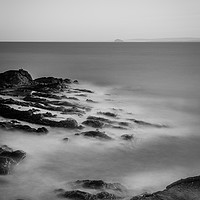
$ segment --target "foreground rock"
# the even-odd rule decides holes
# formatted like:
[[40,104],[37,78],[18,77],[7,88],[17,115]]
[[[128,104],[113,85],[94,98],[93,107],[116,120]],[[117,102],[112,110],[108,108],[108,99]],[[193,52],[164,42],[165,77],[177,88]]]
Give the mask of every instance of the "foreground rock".
[[18,69],[20,70],[10,70],[3,73],[0,73],[0,88],[3,89],[17,87],[26,85],[32,85],[33,81],[31,75],[26,71],[22,69]]
[[123,192],[127,192],[127,190],[124,186],[119,183],[107,183],[102,180],[77,180],[77,181],[70,183],[70,184],[73,189],[77,189],[82,188],[87,189],[104,190],[110,190]]
[[113,139],[104,133],[105,132],[101,132],[97,130],[95,131],[88,131],[75,134],[78,135],[82,135],[86,137],[96,138],[99,139],[107,140],[111,140]]
[[0,147],[0,175],[6,175],[10,174],[14,167],[18,164],[26,157],[26,153],[20,150],[13,151],[13,149],[9,148],[9,147],[5,145]]
[[13,120],[5,122],[0,122],[0,128],[5,130],[12,131],[21,131],[25,132],[32,133],[39,135],[47,134],[48,132],[48,131],[45,127],[41,127],[36,129],[37,128],[33,128],[27,125],[22,125],[20,122]]
[[64,191],[60,190],[59,193],[57,190],[58,196],[58,197],[70,199],[81,200],[96,200],[100,199],[105,200],[114,199],[118,199],[122,197],[119,197],[113,194],[106,192],[102,192],[95,194],[91,194],[91,193],[78,190],[70,191]]
[[44,114],[34,114],[34,112],[32,110],[24,111],[17,110],[6,105],[2,104],[0,104],[0,108],[1,112],[0,111],[0,116],[7,118],[19,120],[31,123],[48,126],[53,127],[72,128],[70,129],[78,128],[78,124],[77,121],[71,118],[67,118],[66,120],[56,121],[51,120],[47,119],[42,115]]
[[171,184],[172,185],[167,186],[165,190],[157,192],[150,194],[146,194],[134,197],[130,200],[199,200],[200,198],[200,176],[195,176],[197,177],[192,177],[180,180]]

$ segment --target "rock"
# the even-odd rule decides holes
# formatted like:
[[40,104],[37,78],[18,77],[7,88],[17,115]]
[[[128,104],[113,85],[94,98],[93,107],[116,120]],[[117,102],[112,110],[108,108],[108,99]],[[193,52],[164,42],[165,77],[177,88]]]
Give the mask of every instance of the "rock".
[[71,118],[67,118],[66,120],[56,121],[45,119],[43,115],[41,114],[34,114],[31,110],[25,111],[20,111],[3,104],[0,104],[0,110],[2,111],[0,114],[0,116],[7,118],[20,120],[36,124],[48,126],[55,127],[72,128],[70,129],[77,128],[78,128],[78,124],[77,121]]
[[76,91],[88,93],[95,93],[93,91],[85,89],[73,89]]
[[122,137],[121,138],[124,140],[133,140],[134,138],[134,136],[133,135],[125,134],[120,136]]
[[69,199],[82,200],[96,200],[95,195],[90,194],[90,193],[78,190],[74,190],[76,191],[68,191],[62,192],[58,194],[58,197],[64,197]]
[[103,128],[104,127],[104,123],[100,121],[96,120],[88,119],[83,122],[82,123],[82,124],[93,127],[94,128]]
[[65,137],[67,138],[63,138],[63,141],[67,141],[65,142],[69,141],[69,138]]
[[61,99],[61,97],[57,95],[49,93],[35,92],[33,92],[32,95],[35,96],[48,98],[59,99],[57,100]]
[[94,103],[98,103],[97,102],[90,99],[86,99],[86,102]]
[[112,126],[112,128],[116,129],[127,130],[127,128],[120,126],[114,126],[116,125]]
[[96,138],[101,139],[108,140],[112,140],[112,138],[107,135],[103,132],[101,132],[97,130],[95,131],[91,131],[81,132],[80,135],[82,135],[86,137]]
[[197,177],[191,177],[184,179],[182,179],[173,183],[166,187],[166,189],[162,191],[157,192],[150,194],[145,194],[141,195],[131,198],[131,200],[199,200],[200,196],[200,176],[195,176]]
[[168,128],[168,126],[166,125],[154,124],[147,122],[139,120],[133,119],[127,119],[131,121],[132,121],[137,124],[140,125],[144,126],[148,126],[158,128]]
[[87,96],[86,94],[76,94],[76,96],[88,97]]
[[32,85],[33,81],[31,75],[26,71],[22,69],[18,69],[20,70],[10,70],[3,73],[0,73],[0,88],[4,89],[9,88],[17,87],[22,86]]
[[48,131],[45,127],[41,127],[37,129],[31,127],[27,125],[22,125],[20,122],[12,120],[11,121],[5,122],[0,122],[0,128],[11,131],[11,130],[22,131],[32,133],[43,134],[47,134],[48,132]]
[[131,125],[127,122],[119,122],[118,124],[121,126],[128,126]]
[[64,193],[61,189],[61,192],[56,192],[58,193],[58,197],[62,197],[70,199],[81,200],[96,200],[100,199],[104,200],[113,199],[118,199],[121,197],[118,197],[113,194],[111,194],[107,192],[102,192],[95,194],[91,194],[88,192],[86,192],[78,190],[68,191],[64,191]]
[[97,114],[105,115],[109,117],[115,117],[118,116],[114,113],[108,112],[98,112]]
[[13,149],[8,147],[9,146],[4,145],[0,147],[0,175],[5,175],[10,174],[14,167],[16,165],[22,161],[26,156],[26,153],[20,150],[13,151]]
[[78,84],[79,83],[78,80],[74,80],[73,83]]
[[104,190],[111,190],[123,192],[128,190],[125,187],[119,183],[107,183],[102,180],[78,180],[69,184],[73,187],[71,188],[75,189],[82,188],[87,189]]
[[103,122],[109,124],[113,123],[114,122],[110,120],[105,118],[93,116],[89,116],[88,115],[87,120],[94,120]]

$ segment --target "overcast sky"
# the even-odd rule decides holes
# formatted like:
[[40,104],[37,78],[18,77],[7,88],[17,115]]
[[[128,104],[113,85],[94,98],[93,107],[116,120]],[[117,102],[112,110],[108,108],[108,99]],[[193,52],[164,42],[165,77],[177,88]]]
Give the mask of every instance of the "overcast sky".
[[54,41],[112,41],[117,38],[125,39],[148,38],[191,37],[200,37],[200,0],[0,0],[0,41]]

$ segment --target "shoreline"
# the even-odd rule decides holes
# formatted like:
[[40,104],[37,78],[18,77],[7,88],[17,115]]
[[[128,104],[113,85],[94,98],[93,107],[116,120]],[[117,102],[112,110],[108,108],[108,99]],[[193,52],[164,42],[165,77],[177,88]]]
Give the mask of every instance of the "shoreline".
[[[97,106],[101,100],[102,96],[98,96],[97,92],[84,87],[76,80],[55,78],[43,77],[33,80],[30,74],[26,71],[21,69],[0,74],[1,87],[5,87],[0,90],[0,104],[1,116],[5,120],[1,120],[0,125],[1,130],[8,131],[19,131],[25,134],[32,134],[38,136],[42,134],[44,138],[52,128],[61,128],[69,131],[73,133],[73,137],[67,137],[63,138],[63,142],[71,142],[76,138],[80,138],[89,141],[97,141],[103,144],[114,141],[119,142],[123,141],[125,144],[131,142],[135,139],[133,134],[121,134],[117,136],[111,133],[107,130],[118,131],[131,130],[134,126],[138,126],[159,129],[166,129],[170,128],[168,125],[150,122],[132,118],[127,119],[121,118],[121,112],[125,112],[116,107],[112,108],[102,108],[101,105]],[[165,198],[172,199],[176,195],[178,200],[180,195],[183,200],[185,197],[185,188],[192,191],[190,195],[193,197],[196,190],[196,184],[198,185],[200,181],[200,177],[188,178],[170,185],[164,191],[132,197],[128,196],[126,189],[117,183],[103,182],[105,181],[90,180],[87,184],[82,179],[82,182],[75,180],[75,188],[81,188],[82,192],[78,190],[71,190],[67,191],[63,189],[55,188],[55,196],[68,198],[85,200],[92,199],[121,199],[128,198],[134,200],[150,200]],[[15,166],[19,164],[18,169],[23,163],[22,159],[28,160],[29,151],[25,157],[23,153],[23,159],[20,157],[24,149],[20,150],[21,153],[17,157],[20,161],[13,162],[16,158],[16,150],[11,147],[2,146],[0,153],[0,164],[1,168],[9,159],[9,164],[0,169],[1,174],[11,174],[15,173]],[[100,193],[93,194],[85,190],[85,184],[92,190]],[[103,188],[103,192],[98,191]]]

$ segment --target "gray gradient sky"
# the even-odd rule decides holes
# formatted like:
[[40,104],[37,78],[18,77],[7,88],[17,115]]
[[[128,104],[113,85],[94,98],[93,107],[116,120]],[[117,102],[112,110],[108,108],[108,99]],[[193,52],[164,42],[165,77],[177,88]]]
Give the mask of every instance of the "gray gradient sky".
[[74,41],[112,41],[117,38],[127,39],[148,38],[195,37],[200,37],[200,0],[0,0],[0,40],[3,41]]

